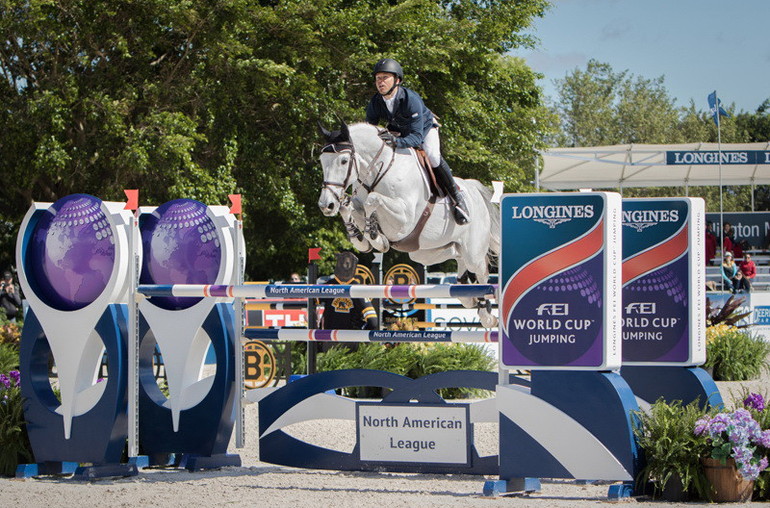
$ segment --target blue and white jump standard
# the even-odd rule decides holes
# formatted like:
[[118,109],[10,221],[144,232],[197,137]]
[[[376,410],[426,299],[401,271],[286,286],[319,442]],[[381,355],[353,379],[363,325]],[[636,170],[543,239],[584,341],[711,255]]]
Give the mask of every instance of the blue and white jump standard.
[[[236,352],[240,352],[240,337],[231,297],[175,298],[172,294],[153,298],[139,298],[137,302],[138,386],[139,441],[151,464],[164,465],[172,464],[192,470],[240,464],[240,456],[226,454],[235,421],[243,387],[235,382],[241,366]],[[139,209],[139,230],[141,234],[143,259],[139,282],[162,283],[177,281],[229,284],[239,281],[239,260],[243,257],[240,233],[235,217],[226,206],[208,206],[193,200],[173,200],[157,208],[143,207]],[[162,393],[156,382],[152,363],[156,347],[162,355],[168,386],[168,397]],[[204,360],[211,347],[216,355],[215,373],[203,374]]]
[[[104,202],[90,195],[78,194],[62,198],[55,203],[33,203],[19,229],[16,255],[20,285],[29,304],[20,344],[21,391],[25,400],[24,413],[31,446],[36,463],[19,465],[16,475],[22,477],[75,472],[75,479],[89,479],[100,476],[134,475],[138,472],[134,464],[120,464],[127,433],[127,303],[132,290],[129,278],[131,212],[124,210],[124,203]],[[49,362],[55,361],[60,398],[56,398],[49,380]],[[108,377],[104,380],[98,379],[103,357],[107,359]],[[79,462],[92,464],[78,468]]]

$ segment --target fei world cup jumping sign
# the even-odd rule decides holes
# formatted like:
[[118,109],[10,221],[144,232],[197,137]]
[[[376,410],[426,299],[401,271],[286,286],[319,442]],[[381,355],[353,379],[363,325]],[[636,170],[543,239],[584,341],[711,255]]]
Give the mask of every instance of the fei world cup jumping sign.
[[501,286],[502,366],[511,368],[611,370],[620,366],[620,250],[620,196],[615,193],[562,193],[505,195],[501,201],[502,227]]
[[705,302],[704,201],[698,198],[623,199],[623,365],[702,365],[706,360],[705,337]]

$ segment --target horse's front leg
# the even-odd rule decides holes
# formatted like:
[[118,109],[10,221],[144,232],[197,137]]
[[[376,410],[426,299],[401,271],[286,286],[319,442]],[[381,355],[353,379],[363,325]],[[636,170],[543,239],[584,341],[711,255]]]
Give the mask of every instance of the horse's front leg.
[[[372,192],[367,196],[364,206],[366,212],[366,216],[369,217],[376,214],[383,233],[390,238],[400,238],[407,234],[411,231],[411,217],[408,216],[406,204],[403,199],[393,197],[389,197],[376,192]],[[385,226],[384,230],[381,226]]]
[[357,210],[353,203],[344,203],[340,208],[340,214],[345,226],[347,235],[349,240],[355,249],[361,252],[368,252],[372,250],[373,246],[366,238],[364,234],[365,219],[361,210]]

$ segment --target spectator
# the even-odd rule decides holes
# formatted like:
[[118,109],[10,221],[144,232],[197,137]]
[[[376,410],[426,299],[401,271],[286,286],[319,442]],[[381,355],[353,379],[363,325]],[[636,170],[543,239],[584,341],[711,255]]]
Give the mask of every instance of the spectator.
[[[363,329],[376,330],[378,326],[377,315],[370,300],[362,298],[337,297],[333,299],[325,299],[324,310],[321,328],[326,329]],[[358,262],[357,256],[350,252],[343,252],[337,255],[337,262],[333,278],[326,284],[339,284],[346,285],[355,283],[354,279]]]
[[0,304],[5,311],[6,316],[11,322],[15,322],[18,315],[19,309],[22,303],[21,300],[19,287],[13,282],[13,274],[9,271],[5,271],[3,275],[3,279],[0,283]]
[[732,253],[728,251],[725,253],[724,260],[721,267],[722,269],[722,276],[726,289],[733,293],[745,290],[745,281],[742,273],[739,269],[737,264],[735,264]]
[[756,266],[751,257],[751,254],[745,252],[743,261],[740,264],[740,270],[743,276],[742,278],[744,286],[749,293],[752,289],[753,280],[756,276]]
[[723,226],[723,236],[724,240],[723,245],[724,249],[723,252],[731,251],[735,258],[743,258],[743,249],[739,242],[735,236],[735,232],[730,222],[725,222]]
[[302,278],[297,272],[293,272],[290,276],[288,282],[290,284],[303,284],[304,282]]
[[708,221],[705,235],[706,233],[705,242],[706,263],[707,267],[713,264],[713,260],[716,255],[718,240],[716,236],[713,231],[713,223]]
[[[324,329],[357,330],[365,329],[372,330],[377,330],[379,325],[378,316],[370,300],[363,298],[335,297],[337,298],[318,300],[324,304],[324,311],[319,328]],[[355,278],[358,259],[352,252],[342,252],[337,255],[336,267],[333,276],[326,284],[332,285],[336,284],[347,285],[356,283]],[[326,352],[336,343],[318,343],[318,352]],[[358,343],[350,343],[345,346],[352,351],[357,351]]]

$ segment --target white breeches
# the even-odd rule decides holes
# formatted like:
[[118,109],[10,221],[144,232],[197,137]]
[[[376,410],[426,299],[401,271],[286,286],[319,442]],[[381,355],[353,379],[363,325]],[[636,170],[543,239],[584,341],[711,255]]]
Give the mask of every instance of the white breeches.
[[440,143],[439,135],[437,127],[433,127],[425,137],[422,146],[423,149],[426,153],[432,167],[434,168],[439,166],[441,160]]

